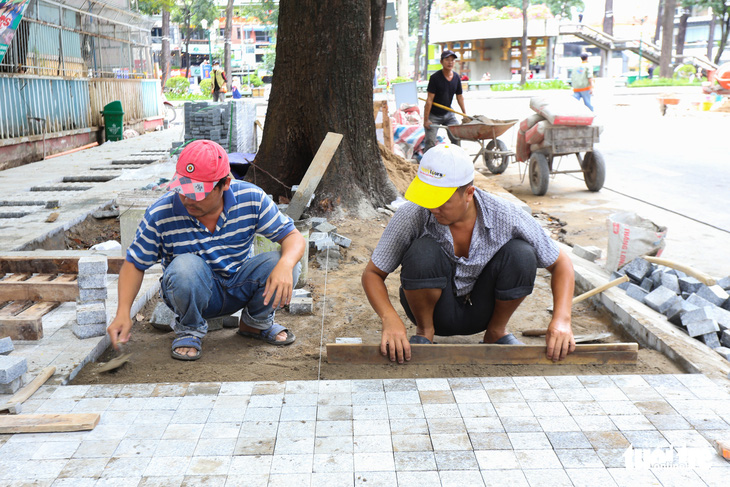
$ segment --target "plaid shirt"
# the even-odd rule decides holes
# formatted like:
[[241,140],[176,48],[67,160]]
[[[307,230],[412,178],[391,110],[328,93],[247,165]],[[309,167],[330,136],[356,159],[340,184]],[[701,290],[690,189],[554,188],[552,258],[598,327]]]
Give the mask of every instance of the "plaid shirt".
[[408,248],[414,240],[427,236],[435,239],[447,255],[457,265],[453,283],[457,296],[464,296],[470,292],[483,269],[504,244],[513,239],[521,239],[532,245],[536,252],[539,267],[548,267],[555,262],[559,254],[559,250],[557,246],[532,216],[513,204],[477,188],[473,197],[477,208],[477,217],[467,257],[456,257],[453,246],[453,239],[449,227],[438,223],[429,210],[408,202],[400,207],[390,221],[372,255],[372,260],[376,267],[386,273],[391,273],[399,267]]

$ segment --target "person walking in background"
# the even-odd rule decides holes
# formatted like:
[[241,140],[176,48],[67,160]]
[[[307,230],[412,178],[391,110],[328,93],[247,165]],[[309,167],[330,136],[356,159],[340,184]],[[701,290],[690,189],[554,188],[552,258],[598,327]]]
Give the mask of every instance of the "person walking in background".
[[227,90],[226,84],[227,80],[225,73],[220,66],[219,61],[215,60],[213,64],[211,76],[212,80],[212,93],[214,102],[221,102],[225,101],[225,94]]
[[[434,105],[434,103],[450,108],[454,95],[463,113],[466,112],[460,77],[458,73],[453,70],[457,56],[452,50],[444,50],[441,55],[441,63],[444,68],[431,75],[427,89],[428,95],[424,110],[425,146],[424,153],[436,145],[437,127],[433,127],[433,124],[442,125],[459,125],[452,112]],[[447,132],[450,139],[453,143],[458,145],[460,141]]]
[[574,68],[571,75],[571,82],[574,99],[582,100],[587,107],[592,111],[594,110],[591,102],[591,98],[593,86],[593,80],[592,67],[588,62],[588,54],[584,53],[580,55],[581,60],[581,64]]

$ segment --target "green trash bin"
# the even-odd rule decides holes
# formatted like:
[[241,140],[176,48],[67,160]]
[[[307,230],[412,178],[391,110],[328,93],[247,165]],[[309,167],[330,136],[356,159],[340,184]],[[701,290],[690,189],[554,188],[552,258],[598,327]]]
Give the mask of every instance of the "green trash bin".
[[124,112],[122,106],[121,101],[113,101],[106,105],[101,113],[103,113],[105,129],[105,137],[106,141],[119,141],[123,139],[123,118]]

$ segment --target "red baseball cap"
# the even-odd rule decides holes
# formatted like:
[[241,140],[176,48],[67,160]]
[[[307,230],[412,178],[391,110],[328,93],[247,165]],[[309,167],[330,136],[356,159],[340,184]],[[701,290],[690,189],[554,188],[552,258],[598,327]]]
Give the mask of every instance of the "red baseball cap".
[[182,194],[188,198],[201,201],[211,192],[219,181],[230,174],[230,167],[228,155],[221,145],[209,140],[198,140],[188,144],[179,155],[176,167],[176,172],[168,187],[169,189]]

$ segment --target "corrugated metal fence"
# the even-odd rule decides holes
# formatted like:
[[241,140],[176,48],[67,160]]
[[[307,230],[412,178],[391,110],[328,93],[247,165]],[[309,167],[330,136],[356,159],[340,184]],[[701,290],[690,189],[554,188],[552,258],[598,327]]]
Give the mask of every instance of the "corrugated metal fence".
[[104,125],[100,111],[111,101],[120,100],[125,111],[124,124],[163,114],[159,80],[91,79],[76,79],[15,75],[0,75],[0,140],[36,135],[48,134]]

